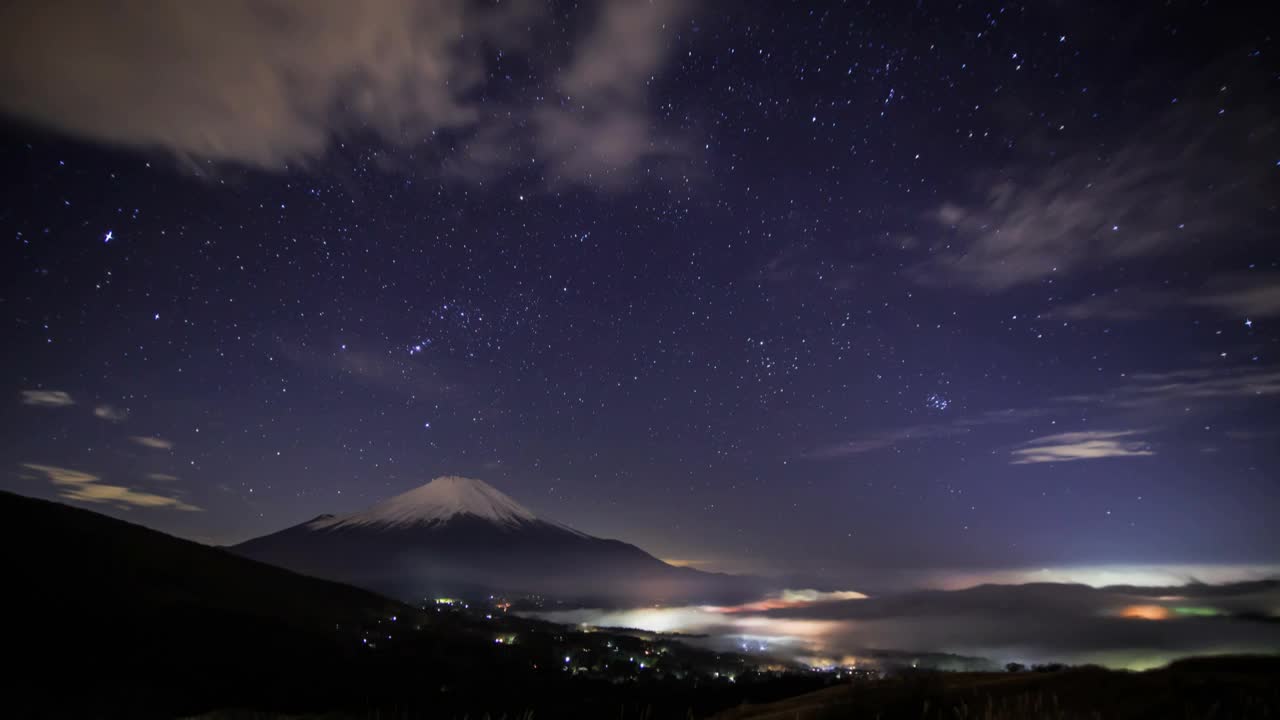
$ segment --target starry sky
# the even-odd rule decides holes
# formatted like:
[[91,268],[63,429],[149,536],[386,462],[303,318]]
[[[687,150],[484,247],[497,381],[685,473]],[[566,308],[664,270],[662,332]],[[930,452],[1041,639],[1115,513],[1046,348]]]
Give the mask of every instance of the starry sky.
[[540,514],[699,568],[836,577],[1016,577],[1022,569],[1161,567],[1240,569],[1280,567],[1280,216],[1280,46],[1258,3],[705,3],[641,0],[570,3],[248,2],[162,4],[17,1],[0,8],[0,333],[0,489],[66,501],[208,543],[233,543],[329,512],[349,512],[447,473],[483,478]]

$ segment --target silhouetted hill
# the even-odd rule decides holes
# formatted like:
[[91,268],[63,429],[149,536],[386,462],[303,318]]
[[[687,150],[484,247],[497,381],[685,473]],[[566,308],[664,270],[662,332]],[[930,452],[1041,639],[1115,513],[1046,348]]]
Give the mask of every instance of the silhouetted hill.
[[[73,607],[83,612],[92,606],[121,604],[148,607],[152,612],[177,606],[188,612],[197,608],[269,618],[304,627],[325,627],[336,617],[371,619],[409,610],[406,605],[355,587],[301,575],[215,548],[195,543],[89,511],[9,493],[0,493],[3,532],[11,552],[10,568],[39,588],[40,608]],[[19,594],[13,599],[21,601],[30,597]]]
[[342,663],[344,645],[364,626],[395,615],[414,614],[414,609],[361,589],[301,575],[85,510],[0,492],[0,523],[8,556],[5,598],[12,629],[11,657],[20,658],[17,678],[18,716],[80,711],[94,715],[147,716],[228,704],[287,701],[308,670]]

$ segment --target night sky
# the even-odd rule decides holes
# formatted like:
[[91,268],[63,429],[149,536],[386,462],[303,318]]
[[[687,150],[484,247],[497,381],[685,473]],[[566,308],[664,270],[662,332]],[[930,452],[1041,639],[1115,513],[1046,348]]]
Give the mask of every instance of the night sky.
[[76,504],[207,543],[232,543],[330,512],[351,511],[448,473],[484,479],[544,516],[710,570],[821,573],[853,583],[891,575],[1109,566],[1277,566],[1280,552],[1280,45],[1260,3],[705,3],[617,0],[594,3],[86,3],[22,1],[0,7],[0,363],[0,488]]

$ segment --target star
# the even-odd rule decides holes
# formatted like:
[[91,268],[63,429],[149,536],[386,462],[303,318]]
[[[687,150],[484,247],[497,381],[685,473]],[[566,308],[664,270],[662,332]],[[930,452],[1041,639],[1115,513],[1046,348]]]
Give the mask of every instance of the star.
[[1251,328],[1253,327],[1253,323],[1251,319],[1245,318],[1247,319],[1243,322],[1247,328]]
[[113,230],[108,230],[105,235],[103,239],[103,243],[109,243],[113,238]]

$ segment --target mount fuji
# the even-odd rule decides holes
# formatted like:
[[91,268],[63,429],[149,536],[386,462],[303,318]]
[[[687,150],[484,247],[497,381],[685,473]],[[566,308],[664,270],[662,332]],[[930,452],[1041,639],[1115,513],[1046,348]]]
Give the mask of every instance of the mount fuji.
[[480,480],[451,476],[441,478],[355,513],[324,516],[229,548],[238,554],[309,575],[341,581],[411,601],[433,596],[501,593],[506,595],[535,594],[566,601],[609,605],[732,601],[755,596],[767,588],[759,578],[710,573],[669,565],[633,545],[616,540],[598,538],[539,517],[497,489]]

